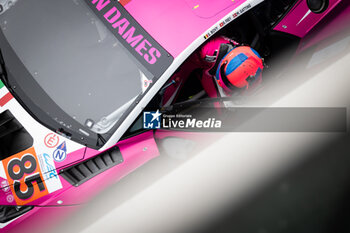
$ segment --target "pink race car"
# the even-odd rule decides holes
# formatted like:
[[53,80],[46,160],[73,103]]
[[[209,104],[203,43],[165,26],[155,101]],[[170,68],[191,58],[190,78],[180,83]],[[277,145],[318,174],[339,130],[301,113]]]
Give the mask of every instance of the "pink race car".
[[[215,35],[223,35],[249,45],[261,54],[267,64],[288,45],[292,45],[293,55],[300,53],[342,29],[328,26],[334,23],[349,20],[350,8],[348,0],[195,0],[160,1],[154,0],[60,0],[18,0],[9,10],[0,15],[1,82],[0,87],[0,231],[27,232],[38,232],[34,229],[48,229],[59,223],[59,219],[64,217],[107,187],[160,154],[160,150],[166,153],[177,153],[167,146],[181,142],[172,148],[183,147],[188,141],[198,144],[204,141],[198,137],[199,132],[189,132],[161,125],[162,109],[190,105],[206,98],[203,88],[191,78],[192,71],[185,61],[202,45]],[[221,125],[212,119],[208,124],[213,127]],[[180,69],[185,77],[175,77]],[[316,27],[321,29],[310,36]]]

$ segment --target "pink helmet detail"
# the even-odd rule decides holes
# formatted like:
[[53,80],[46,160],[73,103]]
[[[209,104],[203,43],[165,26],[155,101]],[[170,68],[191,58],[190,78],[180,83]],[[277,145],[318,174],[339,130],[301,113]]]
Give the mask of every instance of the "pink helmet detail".
[[201,62],[202,67],[201,68],[208,70],[209,70],[214,67],[215,64],[219,54],[221,44],[235,44],[237,43],[228,38],[221,36],[212,39],[205,43],[199,50],[198,55],[198,59],[203,62]]

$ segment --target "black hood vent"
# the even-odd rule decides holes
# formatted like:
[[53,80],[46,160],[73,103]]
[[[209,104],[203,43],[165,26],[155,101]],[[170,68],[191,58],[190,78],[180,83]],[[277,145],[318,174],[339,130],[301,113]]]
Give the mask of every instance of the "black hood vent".
[[61,171],[60,174],[61,176],[74,186],[78,186],[97,175],[110,168],[123,162],[124,161],[120,151],[118,147],[113,147],[113,148],[90,159],[84,161],[80,163],[68,168]]
[[0,114],[0,161],[10,156],[18,153],[29,148],[33,145],[33,139],[31,136],[19,122],[11,113],[8,109]]

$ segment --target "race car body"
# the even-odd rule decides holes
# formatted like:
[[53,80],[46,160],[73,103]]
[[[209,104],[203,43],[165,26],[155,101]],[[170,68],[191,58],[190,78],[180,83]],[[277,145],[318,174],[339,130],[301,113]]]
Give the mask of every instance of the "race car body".
[[[199,142],[198,133],[162,130],[151,123],[160,117],[159,111],[162,95],[171,83],[174,74],[194,51],[215,35],[221,33],[236,34],[242,42],[254,44],[263,55],[270,56],[263,42],[267,31],[277,33],[281,41],[287,37],[294,41],[298,41],[309,33],[323,18],[344,1],[336,0],[320,0],[318,5],[312,5],[314,1],[302,0],[269,1],[257,0],[222,0],[218,1],[202,0],[161,1],[153,0],[122,0],[118,1],[104,0],[20,0],[0,16],[1,81],[0,86],[0,230],[24,232],[37,227],[51,227],[70,212],[96,195],[109,185],[117,181],[145,163],[160,155],[160,147],[168,138],[177,138]],[[248,17],[253,21],[260,18],[261,26],[257,23],[252,35],[246,35],[246,31],[236,28],[236,20],[247,21],[249,12],[254,12]],[[169,106],[176,103],[182,84],[172,90]],[[151,118],[146,126],[146,112]],[[55,212],[55,219],[49,214]],[[271,13],[263,13],[269,8]]]

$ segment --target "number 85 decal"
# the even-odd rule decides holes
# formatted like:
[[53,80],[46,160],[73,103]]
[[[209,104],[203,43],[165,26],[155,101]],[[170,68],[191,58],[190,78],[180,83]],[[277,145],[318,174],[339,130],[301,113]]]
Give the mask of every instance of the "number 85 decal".
[[[8,174],[13,181],[14,179],[13,186],[15,193],[19,199],[25,200],[31,198],[34,192],[33,182],[36,182],[40,191],[41,192],[46,190],[39,172],[32,174],[33,172],[37,170],[37,164],[36,160],[34,156],[30,154],[25,154],[21,159],[17,158],[14,158],[10,160],[7,166]],[[24,183],[22,183],[18,180],[21,180],[25,174],[30,174],[24,178]],[[25,185],[27,187],[21,189],[21,185]]]

